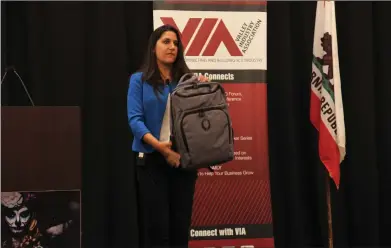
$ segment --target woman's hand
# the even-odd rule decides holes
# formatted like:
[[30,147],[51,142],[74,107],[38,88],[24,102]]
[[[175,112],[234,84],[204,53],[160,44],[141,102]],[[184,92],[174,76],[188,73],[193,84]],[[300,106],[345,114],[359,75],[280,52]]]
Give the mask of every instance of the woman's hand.
[[168,163],[169,164],[173,167],[179,167],[180,163],[180,155],[177,153],[171,150],[170,150],[165,158]]
[[171,151],[172,143],[171,141],[165,142],[160,142],[159,140],[159,146],[158,144],[159,149],[158,149],[162,154],[162,155],[166,156],[166,154],[170,149]]
[[202,82],[207,82],[210,80],[208,78],[202,75],[201,74],[198,78],[199,81]]
[[180,164],[180,155],[172,150],[171,147],[172,147],[172,143],[170,141],[168,142],[160,142],[160,144],[159,144],[162,155],[164,156],[166,160],[170,165],[174,167],[178,167]]

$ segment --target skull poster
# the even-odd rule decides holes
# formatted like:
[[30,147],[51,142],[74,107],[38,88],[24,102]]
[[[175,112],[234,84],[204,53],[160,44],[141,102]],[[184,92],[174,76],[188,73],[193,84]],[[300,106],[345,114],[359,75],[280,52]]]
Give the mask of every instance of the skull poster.
[[81,246],[80,233],[80,191],[44,191],[40,192],[1,192],[1,217],[2,221],[1,226],[1,248],[47,248],[74,247],[76,248]]

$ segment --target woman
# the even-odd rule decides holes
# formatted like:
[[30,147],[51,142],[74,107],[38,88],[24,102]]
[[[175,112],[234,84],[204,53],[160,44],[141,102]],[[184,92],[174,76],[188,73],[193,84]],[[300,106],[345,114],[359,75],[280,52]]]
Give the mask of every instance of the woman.
[[[197,175],[197,171],[186,171],[179,168],[180,160],[180,155],[171,148],[171,142],[159,142],[160,131],[169,93],[174,89],[181,76],[190,72],[184,60],[184,50],[179,33],[176,29],[171,26],[165,25],[158,28],[151,34],[144,63],[140,70],[132,75],[130,79],[128,94],[128,121],[134,136],[132,148],[137,158],[137,176],[139,200],[141,240],[140,247],[187,247],[191,217],[194,191]],[[208,81],[205,77],[201,76],[200,81]]]

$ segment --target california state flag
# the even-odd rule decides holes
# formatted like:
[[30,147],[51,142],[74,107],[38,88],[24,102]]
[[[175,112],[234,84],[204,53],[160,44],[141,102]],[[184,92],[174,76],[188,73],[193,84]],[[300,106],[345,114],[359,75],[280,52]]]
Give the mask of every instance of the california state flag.
[[345,156],[345,129],[343,104],[341,90],[341,84],[339,66],[336,26],[335,9],[335,5],[334,1],[317,1],[317,5],[313,49],[311,89],[310,120],[319,133],[319,151],[320,159],[328,171],[330,176],[333,180],[338,188],[340,183],[340,164],[343,160]]

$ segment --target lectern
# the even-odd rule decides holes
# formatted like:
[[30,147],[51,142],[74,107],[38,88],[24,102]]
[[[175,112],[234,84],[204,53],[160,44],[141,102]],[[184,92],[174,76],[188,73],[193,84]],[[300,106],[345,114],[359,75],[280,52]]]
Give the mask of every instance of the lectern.
[[47,106],[43,107],[25,107],[14,106],[1,108],[1,188],[2,194],[1,198],[2,212],[2,244],[8,247],[12,247],[12,243],[19,242],[27,247],[27,243],[35,242],[36,247],[80,247],[81,171],[81,126],[80,109],[76,107]]

